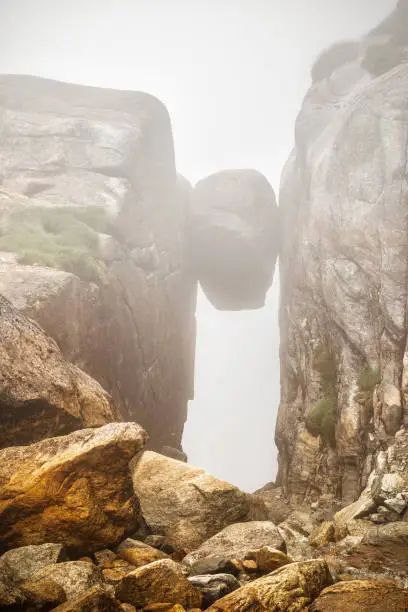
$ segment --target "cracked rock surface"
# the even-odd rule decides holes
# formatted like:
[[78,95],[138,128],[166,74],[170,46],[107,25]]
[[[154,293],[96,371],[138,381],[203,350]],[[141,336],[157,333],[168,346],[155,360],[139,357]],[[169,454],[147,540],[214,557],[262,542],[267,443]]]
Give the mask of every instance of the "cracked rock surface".
[[[6,75],[0,77],[0,252],[0,292],[18,308],[38,322],[59,345],[66,359],[78,365],[97,380],[112,396],[124,420],[138,420],[149,432],[152,446],[159,450],[164,446],[179,449],[188,403],[193,393],[196,282],[186,272],[184,246],[189,183],[176,175],[170,121],[165,107],[155,98],[145,93],[108,90],[67,84],[35,77]],[[81,244],[74,251],[65,241],[71,238],[50,223],[59,215],[75,222],[75,236],[83,233],[93,250],[92,258],[84,259]],[[34,228],[42,236],[35,248],[40,251],[54,240],[61,249],[52,254],[57,263],[32,249],[33,233],[22,239],[18,232],[23,218],[35,220]],[[103,220],[103,227],[89,227],[89,214]],[[17,235],[6,234],[16,225]],[[85,279],[81,272],[81,266],[85,267]]]
[[[406,451],[398,450],[408,427],[407,401],[408,363],[407,339],[408,217],[408,36],[405,28],[408,4],[404,1],[399,3],[396,12],[357,45],[357,57],[346,57],[315,81],[307,94],[296,123],[296,145],[284,172],[280,199],[284,239],[280,257],[281,289],[281,401],[275,438],[279,449],[279,480],[287,495],[295,502],[340,498],[343,504],[353,503],[376,476],[397,472],[406,483]],[[398,463],[394,458],[399,453],[402,458]],[[342,44],[335,51],[341,54]]]

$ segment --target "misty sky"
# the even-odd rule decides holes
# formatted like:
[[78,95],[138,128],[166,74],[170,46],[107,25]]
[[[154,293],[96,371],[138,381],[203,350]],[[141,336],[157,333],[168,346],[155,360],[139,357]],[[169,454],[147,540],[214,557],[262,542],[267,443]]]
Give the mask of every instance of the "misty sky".
[[[263,172],[278,191],[280,173],[292,145],[295,118],[309,84],[310,67],[320,50],[339,39],[358,37],[393,9],[397,0],[0,0],[0,73],[25,73],[101,87],[142,90],[155,95],[167,105],[172,119],[178,170],[193,182],[212,172],[231,167],[253,167]],[[198,327],[196,373],[196,399],[191,404],[184,442],[190,461],[247,490],[252,490],[275,478],[276,461],[273,436],[279,396],[278,327],[278,291],[275,283],[264,309],[256,312],[219,313],[200,295],[198,305]]]

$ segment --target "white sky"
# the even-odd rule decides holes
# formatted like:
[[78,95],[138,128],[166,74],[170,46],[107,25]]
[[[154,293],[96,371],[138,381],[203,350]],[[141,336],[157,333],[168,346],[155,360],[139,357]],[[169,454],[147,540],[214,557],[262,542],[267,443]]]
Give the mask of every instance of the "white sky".
[[[332,42],[345,38],[358,37],[393,9],[397,0],[0,0],[0,73],[25,73],[101,87],[143,90],[155,95],[167,105],[172,119],[178,170],[193,182],[212,172],[228,167],[253,167],[264,173],[277,191],[281,170],[292,145],[295,118],[309,84],[310,67],[318,53]],[[276,459],[273,437],[279,394],[277,286],[270,291],[266,308],[256,312],[218,313],[203,297],[199,297],[196,372],[196,399],[192,404],[183,442],[191,463],[204,467],[216,475],[252,491],[275,477]]]

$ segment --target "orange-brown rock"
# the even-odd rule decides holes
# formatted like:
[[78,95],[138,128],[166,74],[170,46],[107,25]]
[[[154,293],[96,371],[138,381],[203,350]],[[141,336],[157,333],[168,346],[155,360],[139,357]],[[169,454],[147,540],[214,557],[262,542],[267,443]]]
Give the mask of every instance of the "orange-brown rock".
[[97,427],[113,421],[122,420],[109,396],[97,382],[77,367],[66,361],[56,343],[37,324],[20,313],[0,294],[0,409],[1,413],[0,448],[31,443],[45,438],[67,433],[85,427]]
[[241,561],[245,559],[248,553],[266,546],[276,549],[282,550],[286,552],[286,544],[277,528],[273,523],[266,521],[251,521],[253,522],[237,523],[230,525],[207,540],[198,548],[187,555],[182,562],[190,568],[196,567],[198,562],[204,562],[218,556],[230,561],[236,560]]
[[319,548],[325,546],[331,542],[335,540],[335,524],[331,521],[326,521],[315,527],[315,529],[309,534],[309,544],[314,547]]
[[144,607],[150,604],[163,602],[183,605],[187,607],[200,607],[202,600],[202,596],[199,590],[192,585],[186,578],[182,567],[170,559],[163,559],[137,569],[126,576],[117,587],[116,596],[121,601],[133,604],[136,608]]
[[59,542],[76,551],[92,551],[116,544],[128,533],[137,529],[140,517],[138,503],[134,496],[128,467],[130,459],[143,447],[147,437],[145,432],[136,423],[113,423],[97,429],[87,429],[74,432],[66,436],[48,439],[26,447],[11,447],[0,451],[0,537],[3,548],[50,542]]
[[53,608],[65,602],[67,598],[64,589],[56,582],[52,580],[43,579],[33,582],[26,582],[21,586],[21,590],[25,605],[29,604],[35,608],[42,609],[46,607],[49,608]]
[[134,489],[140,503],[143,516],[153,533],[163,533],[166,537],[166,541],[177,550],[185,549],[192,550],[229,524],[245,519],[248,513],[249,506],[247,494],[230,484],[214,477],[204,470],[193,467],[184,463],[150,451],[145,451],[135,458],[131,465]]
[[340,582],[323,590],[319,597],[315,600],[310,609],[314,612],[400,612],[408,610],[408,589],[398,588],[396,584],[392,581],[386,580],[354,580],[352,581]]
[[249,551],[244,562],[244,569],[249,560],[251,560],[255,563],[257,570],[260,574],[265,574],[270,573],[283,566],[295,562],[291,558],[281,551],[267,546],[265,546],[257,550]]
[[54,609],[54,612],[123,612],[119,602],[116,601],[106,590],[99,586],[95,586],[90,589],[78,597],[63,604]]
[[119,552],[119,556],[126,561],[132,565],[136,568],[143,566],[155,561],[162,559],[168,558],[168,555],[152,547],[148,547],[144,548],[134,548],[124,549]]
[[241,610],[247,610],[253,612],[263,612],[267,611],[284,612],[288,611],[295,612],[303,612],[307,607],[319,594],[324,588],[333,582],[326,562],[320,559],[296,563],[283,567],[268,575],[253,581],[214,603],[208,610],[212,612],[229,612]]

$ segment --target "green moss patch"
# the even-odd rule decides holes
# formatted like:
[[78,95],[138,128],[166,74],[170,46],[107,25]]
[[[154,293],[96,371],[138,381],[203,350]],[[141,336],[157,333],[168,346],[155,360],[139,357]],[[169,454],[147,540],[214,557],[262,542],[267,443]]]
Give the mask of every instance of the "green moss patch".
[[306,416],[306,426],[308,430],[312,435],[316,436],[320,435],[326,443],[333,445],[335,440],[336,401],[334,397],[327,397],[318,401],[308,412]]
[[358,402],[372,408],[373,394],[375,386],[381,382],[381,378],[380,373],[378,368],[372,370],[368,365],[361,373],[358,379],[357,384],[359,389],[356,398]]
[[99,258],[99,241],[98,232],[106,231],[107,223],[105,211],[99,207],[66,208],[62,207],[34,207],[18,210],[2,220],[0,227],[0,250],[17,253],[18,261],[24,264],[36,264],[70,272],[89,282],[95,282],[99,283],[103,280],[105,269],[103,262]]
[[335,358],[329,349],[323,346],[320,346],[314,350],[313,359],[313,368],[319,374],[322,397],[319,401],[310,408],[306,415],[305,423],[308,430],[314,436],[320,436],[324,442],[331,445],[335,445],[335,431],[337,400],[337,366]]

